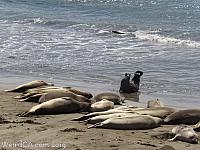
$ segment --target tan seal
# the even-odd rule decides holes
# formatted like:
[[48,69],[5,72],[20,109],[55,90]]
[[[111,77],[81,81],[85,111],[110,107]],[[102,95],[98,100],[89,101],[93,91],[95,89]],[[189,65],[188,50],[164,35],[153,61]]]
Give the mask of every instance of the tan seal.
[[49,84],[44,81],[40,80],[36,80],[34,81],[33,81],[20,85],[13,89],[9,90],[4,90],[7,92],[25,92],[26,90],[42,86],[47,86],[48,85],[52,86],[54,84]]
[[180,110],[173,113],[168,116],[164,119],[164,123],[167,124],[175,125],[182,124],[193,125],[199,122],[200,120],[200,109],[187,109],[185,110]]
[[194,144],[197,144],[198,142],[198,135],[194,132],[193,128],[187,125],[186,125],[180,124],[182,125],[178,125],[172,129],[172,133],[175,134],[175,137],[171,139],[168,139],[171,141],[178,140]]
[[93,112],[105,111],[111,109],[115,108],[114,107],[114,103],[111,101],[104,99],[103,100],[96,102],[91,105],[91,107],[90,111]]
[[41,104],[34,106],[27,112],[21,115],[21,116],[36,115],[47,115],[62,114],[73,113],[77,113],[83,111],[89,111],[90,107],[90,104],[86,102],[79,102],[69,97],[61,97],[63,98],[58,98],[50,100]]
[[160,107],[164,107],[164,103],[158,99],[154,99],[156,100],[149,100],[147,103],[147,108],[151,108]]
[[121,104],[122,100],[120,96],[118,94],[109,92],[103,92],[105,93],[96,94],[98,95],[94,96],[93,100],[97,101],[95,102],[103,100],[104,99],[114,102],[115,106],[117,104]]
[[100,123],[97,123],[88,127],[89,128],[97,128],[95,127],[102,128],[112,129],[125,130],[136,130],[151,129],[157,127],[161,125],[162,119],[155,117],[154,117],[147,115],[133,115],[135,116],[119,117],[111,118],[104,121]]

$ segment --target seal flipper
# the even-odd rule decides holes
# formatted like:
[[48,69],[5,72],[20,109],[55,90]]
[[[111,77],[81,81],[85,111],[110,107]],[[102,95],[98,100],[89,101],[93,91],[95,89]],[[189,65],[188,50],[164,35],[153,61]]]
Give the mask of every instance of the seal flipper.
[[83,121],[88,119],[96,115],[86,115],[76,118],[75,118],[70,121]]
[[93,128],[95,128],[103,126],[103,123],[101,122],[99,123],[97,123],[93,125],[89,126],[88,125],[88,129]]
[[170,139],[167,140],[172,141],[174,141],[178,139],[176,138],[180,136],[180,134],[176,134],[175,137],[174,137]]

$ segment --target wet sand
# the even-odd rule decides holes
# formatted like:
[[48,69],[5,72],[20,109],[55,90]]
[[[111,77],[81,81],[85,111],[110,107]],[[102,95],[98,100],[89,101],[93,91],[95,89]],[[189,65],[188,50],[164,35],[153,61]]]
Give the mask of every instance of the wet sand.
[[[167,140],[173,136],[170,133],[173,126],[163,126],[158,128],[147,130],[121,130],[99,129],[88,129],[86,124],[73,121],[69,121],[73,118],[79,117],[84,114],[73,114],[51,115],[42,116],[24,117],[19,117],[15,115],[26,111],[34,105],[36,104],[28,102],[18,102],[14,97],[19,94],[14,93],[10,93],[4,92],[1,87],[0,95],[1,95],[0,105],[1,109],[0,128],[0,150],[21,149],[29,150],[42,149],[52,150],[56,149],[77,150],[121,150],[138,150],[174,150],[174,149],[178,150],[182,149],[187,150],[195,150],[200,149],[200,144],[191,144],[179,141],[175,141],[171,142]],[[200,136],[200,133],[197,134]]]

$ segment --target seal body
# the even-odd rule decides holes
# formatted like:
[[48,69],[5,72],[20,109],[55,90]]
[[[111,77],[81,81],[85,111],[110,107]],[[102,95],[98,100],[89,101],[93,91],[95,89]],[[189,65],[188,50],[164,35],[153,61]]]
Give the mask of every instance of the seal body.
[[188,109],[184,110],[180,110],[171,114],[164,119],[164,123],[167,124],[175,125],[182,124],[193,125],[199,122],[200,120],[200,109]]
[[200,132],[200,121],[194,126],[193,130],[194,128],[194,131]]
[[97,116],[87,119],[85,122],[92,124],[94,124],[105,121],[106,120],[112,118],[119,117],[134,116],[139,116],[139,114],[135,113],[113,113],[115,114],[101,115]]
[[88,111],[90,108],[90,104],[85,102],[79,102],[69,97],[61,97],[63,98],[58,98],[50,100],[41,104],[39,104],[35,106],[32,107],[28,112],[24,114],[25,116],[28,115],[48,115],[59,114],[76,113],[82,111]]
[[103,100],[96,102],[91,105],[91,107],[90,111],[93,112],[105,111],[111,109],[115,108],[114,107],[114,103],[111,101],[104,99]]
[[69,91],[52,91],[47,93],[46,93],[41,96],[38,102],[38,103],[42,103],[50,100],[56,98],[64,97],[68,97],[73,98],[73,99],[78,101],[81,102],[86,102],[90,103],[91,101],[87,98],[81,95],[78,95]]
[[71,87],[66,89],[70,90],[68,91],[75,93],[75,94],[84,96],[89,99],[93,97],[93,96],[90,92],[82,91],[78,89],[72,88]]
[[175,137],[171,139],[168,139],[171,141],[178,140],[194,144],[197,144],[198,142],[198,135],[194,132],[193,128],[187,125],[184,125],[182,124],[177,126],[172,129],[172,133],[175,134]]
[[164,118],[171,114],[175,112],[175,109],[174,108],[164,107],[158,107],[154,108],[148,108],[140,109],[133,111],[139,114],[143,114],[150,115],[155,117]]
[[138,130],[149,129],[157,127],[161,125],[162,119],[159,118],[146,115],[140,115],[138,116],[133,116],[121,117],[111,118],[104,121],[100,123],[98,123],[88,127],[88,128],[92,128],[96,127],[103,128],[113,129],[124,130]]
[[158,99],[154,100],[149,100],[147,103],[147,108],[151,108],[160,107],[164,107],[164,103]]
[[49,85],[53,85],[54,84],[49,84],[44,81],[40,80],[34,80],[36,81],[29,82],[25,84],[20,85],[15,88],[10,90],[5,90],[8,92],[25,92],[26,90],[38,87],[43,86]]
[[131,74],[126,73],[125,76],[121,81],[119,92],[122,93],[134,93],[139,91],[140,82],[140,78],[143,74],[143,72],[141,71],[136,71],[134,74],[134,76],[130,82],[130,78]]
[[98,94],[96,96],[95,95],[93,99],[97,102],[100,101],[104,99],[114,102],[115,105],[120,104],[121,104],[122,101],[120,96],[117,94],[109,92],[106,92]]
[[82,121],[90,118],[96,116],[112,114],[119,113],[136,113],[142,115],[150,115],[155,117],[164,118],[170,114],[176,111],[174,110],[176,109],[166,107],[154,108],[132,108],[123,107],[119,108],[111,109],[110,110],[99,112],[95,112],[87,114],[78,118],[72,119],[75,121]]

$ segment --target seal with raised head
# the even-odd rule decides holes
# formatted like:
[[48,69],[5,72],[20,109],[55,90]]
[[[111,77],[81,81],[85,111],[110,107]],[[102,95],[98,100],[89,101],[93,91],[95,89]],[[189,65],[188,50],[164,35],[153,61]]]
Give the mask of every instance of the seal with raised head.
[[157,127],[161,125],[162,119],[155,117],[154,117],[147,115],[141,115],[137,116],[133,115],[135,116],[119,117],[111,118],[99,123],[97,123],[88,127],[89,128],[97,128],[95,127],[102,128],[112,129],[125,130],[136,130],[151,129]]
[[168,116],[164,119],[164,123],[166,124],[175,125],[182,124],[193,125],[199,122],[200,120],[200,109],[187,109],[185,110],[180,110],[173,113]]
[[44,81],[40,80],[37,80],[30,82],[20,85],[13,89],[9,90],[4,90],[7,92],[25,92],[26,90],[38,87],[45,86],[50,85],[48,86],[53,86],[53,84],[49,84]]
[[111,109],[115,108],[114,107],[114,102],[104,99],[103,100],[96,102],[91,105],[91,107],[90,111],[93,112],[105,111]]
[[106,92],[98,94],[97,95],[93,97],[93,100],[97,102],[103,100],[104,99],[114,102],[115,105],[120,104],[122,103],[122,99],[121,98],[118,94],[109,92]]
[[164,107],[164,103],[158,99],[154,100],[149,100],[147,103],[147,108],[151,108],[160,107]]
[[200,120],[198,123],[194,125],[193,130],[194,128],[194,131],[200,132]]
[[143,72],[141,71],[136,71],[134,74],[134,76],[131,80],[130,82],[130,76],[131,74],[126,73],[125,76],[121,81],[119,92],[122,93],[131,93],[138,92],[139,90],[140,82],[140,78],[143,74]]
[[198,142],[198,135],[194,132],[193,128],[187,125],[186,125],[180,124],[182,125],[179,125],[175,127],[172,129],[172,133],[175,134],[175,137],[171,139],[168,139],[171,141],[178,140],[186,142],[193,144],[197,144]]
[[62,114],[73,113],[77,113],[83,111],[89,111],[90,107],[91,104],[90,104],[86,102],[79,102],[69,97],[61,97],[63,98],[58,98],[50,100],[41,104],[34,106],[27,112],[20,115],[21,116],[38,115],[47,115]]

